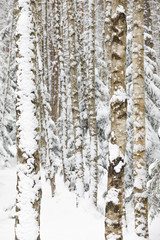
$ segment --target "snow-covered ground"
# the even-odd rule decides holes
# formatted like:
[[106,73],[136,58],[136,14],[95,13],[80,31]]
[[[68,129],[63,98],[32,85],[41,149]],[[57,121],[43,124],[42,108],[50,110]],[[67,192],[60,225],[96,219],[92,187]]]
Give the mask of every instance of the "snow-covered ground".
[[[104,240],[104,216],[91,205],[88,200],[82,200],[77,209],[76,207],[75,194],[68,192],[67,188],[64,185],[61,177],[57,176],[56,180],[57,186],[55,197],[51,199],[51,193],[50,188],[48,183],[44,181],[44,177],[42,175],[42,185],[43,193],[41,213],[41,240],[83,240]],[[15,167],[10,169],[6,169],[0,170],[0,240],[14,240],[14,209],[13,207],[15,202],[16,188],[16,171]],[[131,206],[127,204],[127,211],[128,231],[125,231],[124,240],[140,240],[140,238],[137,239],[134,233],[133,210]],[[160,240],[160,215],[152,223],[150,227],[150,240]]]
[[0,170],[0,239],[3,240],[10,240],[14,239],[14,220],[11,216],[12,212],[14,215],[14,209],[11,208],[15,205],[16,189],[16,169],[14,168],[9,168],[11,169],[5,168],[7,169]]

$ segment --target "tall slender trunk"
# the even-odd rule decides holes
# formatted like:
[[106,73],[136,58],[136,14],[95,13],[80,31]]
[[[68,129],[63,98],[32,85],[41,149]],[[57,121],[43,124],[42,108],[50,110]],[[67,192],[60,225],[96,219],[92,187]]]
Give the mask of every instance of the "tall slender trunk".
[[36,5],[37,3],[37,11],[35,17],[36,17],[37,27],[37,37],[38,41],[37,48],[37,52],[39,53],[37,57],[37,67],[38,75],[37,82],[38,82],[37,86],[38,90],[39,112],[39,123],[40,127],[39,132],[40,130],[40,135],[39,148],[40,160],[43,166],[45,164],[47,152],[46,154],[46,141],[45,137],[46,137],[44,122],[45,115],[44,102],[44,85],[43,66],[44,57],[43,44],[43,35],[42,16],[42,4],[41,0],[37,0]]
[[[77,36],[77,47],[78,53],[79,65],[81,80],[79,86],[80,84],[80,89],[79,91],[80,95],[79,102],[80,100],[81,118],[82,125],[83,139],[83,151],[84,171],[84,177],[88,183],[88,177],[89,177],[86,171],[85,170],[85,166],[87,166],[86,155],[89,158],[87,147],[89,148],[86,143],[86,139],[88,128],[88,118],[87,99],[87,83],[88,79],[87,72],[87,50],[85,53],[85,48],[86,48],[85,44],[84,27],[84,5],[83,1],[81,0],[76,0],[76,12],[77,20],[76,24]],[[86,33],[88,31],[87,27],[85,25],[86,29]],[[86,2],[85,4],[87,4],[87,0]]]
[[146,149],[145,142],[145,92],[144,69],[144,0],[134,0],[133,17],[133,51],[132,55],[133,69],[133,95],[134,117],[134,145],[133,150],[134,172],[134,196],[135,218],[135,224],[136,232],[139,237],[143,237],[148,240],[148,202],[146,186],[147,182],[147,173],[146,166],[145,147]]
[[[50,37],[50,42],[49,46],[50,52],[50,66],[52,69],[51,76],[51,98],[52,118],[55,124],[57,123],[58,113],[58,89],[59,71],[59,66],[58,47],[57,32],[59,28],[59,24],[57,16],[57,3],[56,1],[52,2],[53,1],[49,0],[49,4],[51,4],[50,9],[50,32],[51,30]],[[51,35],[52,33],[51,29],[54,29],[53,35]],[[56,131],[53,133],[56,134]],[[53,27],[56,26],[55,28]]]
[[104,44],[107,54],[107,76],[108,82],[110,82],[111,76],[111,44],[112,42],[111,43],[112,34],[111,36],[112,30],[112,23],[111,19],[112,5],[112,0],[104,0],[104,11],[105,15],[104,24]]
[[160,29],[159,31],[160,27],[160,8],[158,7],[159,1],[160,0],[150,0],[149,3],[151,7],[152,24],[153,34],[154,44],[154,48],[156,52],[156,58],[158,67],[157,71],[158,69],[158,74],[160,77],[160,65],[159,61],[160,55]]
[[71,91],[71,99],[72,107],[73,127],[74,132],[75,150],[76,170],[76,185],[77,193],[78,197],[82,197],[84,192],[84,178],[83,163],[82,142],[82,132],[80,116],[79,101],[78,91],[77,72],[77,64],[76,53],[75,24],[75,17],[74,2],[73,0],[69,0],[68,3],[68,8],[69,26],[69,30],[70,48],[69,46],[70,54],[70,71]]
[[42,47],[43,51],[42,59],[42,63],[43,69],[42,67],[43,76],[42,81],[43,79],[43,84],[42,82],[43,88],[43,97],[42,95],[44,111],[43,124],[44,131],[45,137],[45,144],[46,142],[45,149],[45,163],[47,168],[50,168],[49,149],[49,137],[48,133],[49,129],[49,119],[51,114],[50,113],[50,89],[49,78],[48,59],[48,0],[45,0],[44,3],[44,7],[42,3],[42,15],[43,33],[42,38],[43,36],[42,43],[43,43]]
[[36,10],[35,2],[26,0],[22,1],[17,0],[15,12],[16,16],[16,32],[15,36],[16,46],[16,62],[17,88],[16,111],[17,133],[17,159],[18,163],[17,172],[17,195],[16,204],[15,239],[17,240],[26,239],[26,232],[29,239],[36,240],[40,240],[40,204],[41,200],[40,167],[40,163],[38,150],[38,133],[37,100],[37,90],[36,83],[37,79],[36,62],[36,33],[34,13]]
[[[149,2],[149,0],[145,0],[144,3],[144,31],[145,39],[144,43],[147,48],[146,51],[147,55],[151,60],[155,62],[154,68],[153,72],[156,72],[157,71],[156,64],[156,56],[152,53],[154,52],[150,50],[154,48],[153,47],[154,43],[153,44],[152,23],[151,12]],[[151,49],[148,49],[149,48]]]
[[[149,0],[145,0],[144,3],[144,51],[145,63],[144,67],[146,76],[159,88],[160,88],[160,84],[159,81],[155,81],[155,73],[157,76],[158,70],[158,65],[156,59],[156,53],[154,49],[154,45],[152,27],[152,23],[151,12],[150,7]],[[149,66],[151,67],[148,67]]]
[[88,97],[87,101],[88,113],[88,122],[90,138],[90,154],[91,152],[90,161],[90,197],[96,207],[97,205],[97,201],[98,181],[98,165],[97,167],[98,159],[98,147],[97,132],[96,117],[95,96],[95,0],[91,0],[89,4],[90,4],[89,21],[89,57],[88,82],[87,86],[88,90]]
[[110,96],[111,125],[111,137],[109,147],[109,155],[108,178],[108,189],[106,205],[105,237],[106,240],[112,239],[121,240],[123,239],[122,228],[123,205],[124,191],[124,168],[125,162],[126,140],[126,128],[127,108],[126,87],[125,78],[126,46],[126,0],[112,0],[112,28],[111,51],[111,59],[112,63],[111,68]]
[[65,19],[64,18],[65,2],[62,2],[60,6],[60,39],[59,43],[61,47],[60,62],[60,66],[61,90],[60,88],[61,94],[62,113],[61,116],[62,114],[62,160],[64,176],[64,182],[68,182],[66,181],[69,180],[69,175],[67,167],[67,151],[68,137],[67,118],[67,79],[65,70],[66,68],[66,63],[67,59],[65,57],[65,28],[65,22],[64,24]]
[[43,46],[42,62],[43,64],[43,83],[42,81],[43,99],[44,113],[43,122],[45,137],[46,146],[45,147],[45,165],[47,172],[46,179],[47,177],[50,181],[52,196],[53,197],[54,196],[55,186],[55,160],[52,153],[53,152],[52,147],[53,147],[52,143],[54,135],[53,128],[50,126],[52,125],[50,119],[51,121],[52,116],[51,103],[51,95],[50,97],[51,88],[49,72],[49,41],[48,34],[49,36],[48,25],[48,16],[49,4],[48,0],[45,0],[44,5],[43,7],[42,5],[42,10],[43,36],[42,40]]
[[84,100],[82,99],[82,101],[85,101],[86,103],[86,95],[85,90],[86,86],[85,88],[87,78],[86,63],[86,59],[84,51],[84,38],[83,33],[84,35],[83,16],[83,1],[81,0],[76,0],[76,5],[77,27],[77,45],[79,58],[80,62],[79,64],[80,64],[82,87],[82,98],[84,98],[85,98]]
[[62,83],[61,68],[60,70],[61,66],[61,62],[62,46],[62,37],[61,32],[62,34],[61,27],[61,1],[57,0],[55,1],[56,3],[56,32],[57,36],[56,34],[57,45],[58,61],[58,69],[59,73],[58,84],[58,115],[59,119],[61,118],[62,108],[62,91],[61,93],[62,87]]

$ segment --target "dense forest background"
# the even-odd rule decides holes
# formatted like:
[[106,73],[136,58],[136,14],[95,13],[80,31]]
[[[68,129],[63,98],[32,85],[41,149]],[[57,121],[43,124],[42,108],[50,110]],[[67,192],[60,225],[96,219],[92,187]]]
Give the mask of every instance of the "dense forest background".
[[[62,229],[70,229],[68,222],[72,224],[71,233],[75,232],[74,239],[81,240],[99,239],[114,240],[129,240],[160,239],[160,232],[152,226],[160,221],[160,42],[160,0],[36,0],[1,0],[0,5],[1,12],[0,21],[0,134],[0,179],[1,203],[0,232],[3,240],[25,240],[52,239],[72,239],[71,235],[61,235],[61,230],[56,231],[56,224],[62,224]],[[48,231],[47,213],[51,227]],[[82,236],[78,231],[88,233]]]

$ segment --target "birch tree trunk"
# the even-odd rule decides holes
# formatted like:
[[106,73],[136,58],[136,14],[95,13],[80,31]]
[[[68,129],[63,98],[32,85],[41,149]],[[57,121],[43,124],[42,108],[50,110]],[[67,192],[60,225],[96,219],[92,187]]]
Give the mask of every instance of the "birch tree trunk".
[[45,0],[43,4],[42,5],[42,22],[43,26],[42,31],[43,29],[42,44],[42,50],[43,48],[42,57],[42,68],[43,72],[42,81],[42,90],[43,94],[42,96],[44,112],[43,120],[43,124],[45,140],[46,145],[45,146],[45,163],[46,169],[48,169],[47,177],[50,178],[50,169],[51,163],[49,153],[49,122],[51,114],[50,101],[50,90],[49,79],[48,60],[48,0]]
[[112,239],[119,240],[123,240],[122,227],[123,206],[124,190],[124,168],[125,162],[124,162],[126,147],[126,126],[127,108],[126,87],[125,78],[126,46],[126,0],[112,0],[112,29],[111,52],[111,59],[112,63],[111,68],[110,96],[111,123],[111,137],[109,147],[109,155],[108,178],[108,189],[106,205],[105,235],[105,239],[108,240]]
[[44,120],[45,118],[44,99],[44,85],[43,66],[44,59],[43,48],[43,35],[42,16],[42,4],[41,0],[37,0],[36,2],[36,6],[37,10],[34,16],[36,18],[37,34],[38,43],[37,46],[37,52],[39,53],[37,57],[37,68],[36,70],[38,75],[37,80],[38,97],[39,105],[39,122],[40,130],[39,128],[40,133],[39,150],[40,160],[43,166],[44,165],[45,165],[47,153],[46,133],[45,128]]
[[105,14],[104,31],[104,45],[106,49],[107,53],[107,76],[108,82],[110,82],[111,76],[111,42],[112,34],[111,36],[112,30],[112,23],[111,19],[112,5],[112,0],[104,0],[104,10]]
[[89,24],[89,57],[88,82],[87,86],[88,90],[88,99],[87,103],[88,111],[88,122],[90,138],[90,150],[91,154],[90,159],[90,197],[96,207],[97,205],[98,175],[98,165],[97,167],[98,159],[98,151],[97,132],[96,119],[95,98],[95,0],[91,0],[93,1],[90,1]]
[[145,92],[144,69],[144,15],[143,17],[144,11],[144,0],[134,0],[133,17],[133,51],[132,55],[133,69],[133,96],[134,118],[134,143],[133,150],[134,172],[134,196],[135,218],[135,224],[136,232],[139,237],[144,237],[144,239],[148,239],[148,202],[146,186],[147,182],[147,174],[146,165],[145,150],[146,146],[145,145]]
[[[58,41],[57,36],[59,37],[58,33],[59,31],[59,14],[57,18],[58,5],[57,7],[57,1],[53,1],[49,0],[50,10],[50,29],[51,33],[50,34],[50,57],[51,62],[50,65],[52,69],[51,78],[51,96],[52,106],[51,104],[52,112],[52,118],[55,124],[57,123],[58,113],[58,88],[59,70],[59,66],[58,47]],[[54,31],[52,34],[52,29],[54,29]],[[56,134],[56,131],[53,133]],[[56,26],[55,28],[53,27]],[[51,12],[52,10],[52,14]]]
[[150,9],[149,0],[145,0],[144,3],[144,28],[145,42],[144,42],[146,49],[146,53],[147,57],[149,57],[154,63],[153,68],[154,66],[153,72],[156,73],[157,73],[157,69],[156,58],[155,53],[153,49],[154,44],[153,42],[152,25],[151,11]]
[[[16,115],[17,131],[17,158],[18,162],[17,173],[17,195],[16,204],[15,239],[18,240],[25,239],[40,240],[40,204],[41,200],[40,167],[40,163],[38,149],[38,129],[37,104],[37,94],[36,83],[37,79],[36,72],[36,35],[34,14],[35,8],[35,1],[27,0],[22,1],[16,0],[16,6],[15,13],[17,17],[15,39],[16,43],[17,85]],[[27,238],[25,237],[27,232]]]
[[160,77],[160,65],[159,61],[160,55],[160,29],[159,31],[160,27],[160,7],[158,6],[159,2],[159,0],[150,0],[149,3],[151,7],[152,23],[153,34],[154,44],[154,48],[156,52],[156,58],[158,66],[158,74]]
[[73,0],[69,0],[68,3],[68,7],[69,27],[69,36],[70,44],[69,48],[70,52],[70,71],[71,91],[71,98],[72,108],[73,124],[74,134],[75,148],[76,168],[76,185],[77,193],[78,197],[82,197],[84,192],[84,176],[83,163],[82,142],[82,133],[80,116],[79,103],[78,91],[77,74],[77,61],[76,56],[75,27],[75,19],[74,2]]
[[[81,105],[82,105],[81,108],[85,110],[84,111],[86,110],[86,91],[87,73],[87,64],[84,48],[84,25],[83,27],[84,23],[83,2],[82,0],[76,0],[76,14],[77,22],[76,26],[77,34],[77,46],[78,54],[80,62],[79,65],[80,65],[81,75],[81,97],[80,101],[82,102]],[[83,115],[82,117],[82,123],[84,120]]]
[[87,76],[87,72],[86,67],[87,69],[86,63],[86,59],[84,51],[84,26],[83,5],[83,1],[81,0],[76,0],[76,8],[77,16],[76,14],[77,20],[77,34],[78,50],[80,62],[81,75],[82,87],[82,94],[84,99],[81,100],[84,101],[84,105],[86,105],[86,86]]
[[43,73],[41,85],[42,87],[42,104],[44,111],[43,121],[43,125],[45,140],[46,145],[45,148],[45,166],[47,174],[46,173],[46,178],[50,180],[51,189],[52,195],[52,197],[54,197],[55,185],[55,156],[52,149],[53,147],[54,132],[53,131],[53,122],[51,121],[52,117],[51,98],[51,88],[49,72],[49,41],[48,34],[49,36],[48,26],[49,24],[48,17],[50,2],[47,0],[45,0],[44,5],[43,5],[41,1],[42,9],[42,16],[41,27],[43,31],[42,36],[41,34],[42,49],[41,56],[43,69],[42,67]]
[[67,155],[68,151],[67,150],[68,138],[67,119],[67,82],[65,70],[66,66],[66,62],[67,60],[65,57],[65,32],[64,27],[65,29],[65,22],[64,24],[65,19],[64,15],[65,7],[65,2],[62,2],[60,6],[59,4],[60,18],[60,39],[59,43],[60,47],[60,60],[59,58],[60,67],[59,65],[60,74],[61,90],[60,88],[61,94],[61,99],[62,109],[61,113],[62,117],[62,141],[61,139],[62,145],[62,161],[64,176],[64,182],[69,181],[69,175],[67,167],[67,160],[68,162]]

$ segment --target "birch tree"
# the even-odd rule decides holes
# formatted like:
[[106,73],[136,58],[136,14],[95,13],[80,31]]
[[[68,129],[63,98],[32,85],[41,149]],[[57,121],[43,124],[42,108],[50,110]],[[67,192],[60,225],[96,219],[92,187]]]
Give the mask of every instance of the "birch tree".
[[158,66],[158,73],[160,76],[160,65],[159,61],[160,55],[160,32],[159,28],[160,24],[160,13],[159,0],[150,0],[149,3],[149,4],[151,7],[152,26],[153,31],[154,47],[156,54],[156,58]]
[[98,153],[97,132],[96,119],[95,98],[95,0],[91,0],[89,4],[89,44],[89,52],[88,81],[87,85],[88,91],[87,108],[88,106],[88,122],[90,138],[90,195],[91,199],[95,205],[96,207],[97,205],[97,195],[98,175],[98,165],[97,167],[98,159]]
[[0,152],[1,160],[0,166],[6,166],[15,164],[15,91],[14,93],[15,85],[15,53],[14,46],[15,48],[14,39],[14,29],[13,24],[14,26],[13,11],[13,3],[9,0],[5,2],[1,0],[0,6],[1,10],[0,29],[0,83],[1,87],[0,92],[1,96],[0,105],[0,120],[1,132],[0,136],[1,148]]
[[146,147],[145,142],[145,92],[144,69],[144,0],[139,0],[141,1],[134,0],[133,17],[133,51],[132,55],[133,73],[133,97],[134,133],[133,159],[134,169],[134,198],[135,224],[136,234],[140,237],[144,237],[144,239],[148,239],[148,203],[146,187],[147,181],[147,175],[146,164],[145,151]]
[[41,0],[38,0],[36,3],[36,11],[34,14],[34,16],[36,20],[36,25],[37,29],[36,36],[38,41],[37,48],[37,52],[39,53],[37,56],[37,63],[36,70],[38,75],[37,82],[38,95],[39,107],[39,122],[40,130],[39,128],[40,134],[39,148],[40,160],[43,166],[45,163],[46,155],[46,143],[45,134],[46,136],[44,118],[45,118],[44,99],[44,82],[43,65],[44,60],[43,47],[43,35],[42,16],[42,4]]
[[112,20],[111,59],[112,63],[111,68],[110,97],[111,124],[111,137],[109,147],[109,155],[108,178],[108,189],[106,205],[105,235],[105,238],[109,240],[110,239],[123,240],[122,227],[123,206],[124,188],[124,168],[125,162],[124,162],[126,147],[126,127],[127,105],[126,91],[125,74],[126,48],[126,0],[112,0]]
[[69,0],[68,3],[69,33],[69,38],[70,44],[69,48],[70,52],[70,71],[71,91],[71,97],[72,109],[73,125],[74,133],[75,149],[76,169],[76,183],[77,193],[79,197],[83,197],[84,185],[84,181],[83,162],[82,141],[82,133],[80,116],[79,103],[78,91],[77,74],[77,69],[76,48],[75,27],[75,17],[74,2],[73,0]]
[[107,74],[108,82],[110,82],[111,74],[111,36],[112,38],[111,33],[112,22],[111,19],[112,5],[112,1],[110,0],[104,0],[104,11],[105,15],[104,24],[104,41],[107,54]]
[[62,131],[62,137],[61,141],[62,147],[62,165],[64,176],[64,181],[65,183],[68,179],[69,181],[69,175],[67,166],[68,162],[67,153],[68,136],[67,119],[67,77],[65,72],[66,66],[66,62],[67,60],[65,56],[65,29],[64,31],[65,25],[65,13],[64,15],[65,2],[61,3],[60,5],[59,3],[60,21],[60,38],[59,42],[60,48],[59,56],[60,54],[59,65],[60,75],[60,79],[61,85],[60,83],[61,101],[61,105],[62,110],[61,111]]
[[[145,49],[144,47],[145,55],[145,65],[144,67],[146,75],[150,75],[151,79],[153,79],[154,84],[160,86],[160,84],[158,84],[155,82],[154,75],[152,74],[157,74],[158,68],[156,60],[156,54],[154,48],[153,38],[152,25],[151,11],[150,9],[149,0],[145,0],[144,3],[144,41]],[[150,66],[149,71],[147,68],[149,64]]]
[[150,1],[146,0],[144,3],[144,41],[145,45],[144,50],[144,63],[146,90],[146,98],[145,96],[146,102],[146,136],[147,134],[146,142],[147,148],[146,157],[147,163],[149,167],[149,171],[150,179],[147,184],[148,188],[148,195],[149,193],[148,200],[149,214],[152,219],[154,218],[159,210],[158,186],[159,182],[159,158],[160,150],[159,145],[160,147],[160,140],[158,136],[157,138],[159,126],[160,112],[160,101],[159,103],[160,96],[160,92],[159,88],[160,84],[160,79],[157,74],[158,74],[158,65],[156,60],[156,56],[155,47],[156,43],[155,38],[153,42],[153,34],[152,19],[151,14]]
[[36,83],[37,79],[36,72],[36,35],[34,14],[35,8],[35,1],[28,0],[20,1],[22,0],[17,0],[15,12],[16,16],[16,31],[15,35],[16,47],[16,62],[17,90],[16,94],[17,98],[16,109],[17,142],[17,159],[18,163],[17,172],[17,194],[16,205],[15,240],[28,239],[36,240],[40,239],[40,204],[41,200],[40,167],[38,148],[38,128],[37,105],[37,94]]
[[[59,29],[59,16],[58,3],[56,0],[54,1],[50,0],[48,3],[49,7],[49,17],[48,15],[49,21],[49,25],[50,23],[49,30],[49,44],[50,60],[51,88],[51,97],[52,105],[51,103],[52,111],[52,118],[55,124],[57,123],[58,115],[58,89],[59,69],[59,64],[58,49]],[[56,135],[56,130],[55,133]]]

